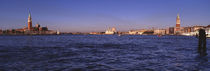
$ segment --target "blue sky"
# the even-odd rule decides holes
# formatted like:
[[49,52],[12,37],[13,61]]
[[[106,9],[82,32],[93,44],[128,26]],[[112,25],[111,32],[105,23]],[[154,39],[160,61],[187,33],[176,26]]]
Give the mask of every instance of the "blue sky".
[[0,0],[0,28],[2,29],[21,28],[25,26],[27,22],[28,12],[28,8],[31,11],[32,17],[33,26],[38,23],[42,26],[46,26],[53,30],[59,30],[63,32],[92,32],[105,31],[109,27],[116,27],[120,31],[126,31],[134,29],[148,29],[153,27],[156,28],[164,28],[171,27],[175,26],[177,13],[179,13],[181,18],[181,26],[204,25],[210,25],[210,0]]

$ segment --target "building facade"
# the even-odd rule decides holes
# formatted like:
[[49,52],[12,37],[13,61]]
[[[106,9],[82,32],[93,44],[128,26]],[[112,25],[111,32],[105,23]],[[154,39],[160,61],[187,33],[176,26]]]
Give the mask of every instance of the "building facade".
[[169,27],[169,33],[170,35],[174,34],[174,27]]
[[3,32],[0,28],[0,34],[4,33]]
[[142,29],[140,30],[130,30],[128,33],[128,34],[133,35],[141,35],[146,31],[148,31],[146,29]]
[[206,33],[208,38],[210,38],[210,25],[208,25],[205,29]]
[[156,29],[155,31],[154,29],[154,34],[157,35],[165,35],[166,34],[166,30],[164,29]]
[[108,28],[105,32],[105,34],[116,34],[117,33],[116,28],[112,27],[114,28]]

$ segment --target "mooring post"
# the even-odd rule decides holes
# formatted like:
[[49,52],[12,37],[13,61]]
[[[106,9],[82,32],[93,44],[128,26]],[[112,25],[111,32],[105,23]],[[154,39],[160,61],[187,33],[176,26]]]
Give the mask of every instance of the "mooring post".
[[206,48],[206,34],[204,29],[200,29],[199,32],[199,37],[198,35],[199,39],[198,49],[198,53],[201,55],[205,55],[203,56],[207,55]]

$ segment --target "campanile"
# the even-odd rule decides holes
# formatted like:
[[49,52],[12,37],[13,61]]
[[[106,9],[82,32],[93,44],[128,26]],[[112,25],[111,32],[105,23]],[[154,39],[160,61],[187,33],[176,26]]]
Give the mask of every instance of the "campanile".
[[180,25],[180,21],[181,23],[179,14],[177,14],[176,21],[175,33],[178,34],[176,33],[180,33],[181,30]]
[[31,31],[32,29],[32,22],[31,13],[29,11],[28,22],[28,30]]

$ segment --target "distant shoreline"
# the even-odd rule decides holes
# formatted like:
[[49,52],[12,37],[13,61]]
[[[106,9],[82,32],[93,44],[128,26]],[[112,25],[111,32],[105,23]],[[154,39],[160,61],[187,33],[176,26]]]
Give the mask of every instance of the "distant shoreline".
[[[121,35],[117,34],[0,34],[0,36],[34,36],[41,35],[39,36],[44,35],[42,36],[49,35],[116,35],[120,36],[127,35],[132,35],[130,34],[119,34]],[[186,36],[184,35],[160,35],[163,36]],[[140,36],[157,36],[159,35],[154,35],[151,34],[147,35],[137,35]]]
[[[68,35],[66,36],[71,35],[88,35],[86,36],[91,35],[109,35],[107,34],[38,34],[34,35],[33,33],[33,35],[29,34],[25,35],[27,34],[20,34],[16,35],[12,34],[0,34],[0,38],[2,36],[59,36]],[[166,36],[178,36],[182,37],[180,36],[184,37],[195,37],[196,39],[196,36],[192,36],[178,35],[164,35],[160,36],[156,35],[135,35],[125,34],[119,36],[119,35],[117,34],[111,34],[117,36],[121,37],[120,36],[156,36],[161,38],[161,37]],[[158,39],[153,37],[151,38],[139,38],[142,39]],[[162,38],[164,39],[176,39],[174,38]],[[207,37],[207,39],[210,39],[210,37]],[[138,37],[137,39],[139,39]],[[180,38],[179,37],[179,39],[180,39]],[[188,39],[189,38],[187,38],[187,39]]]

